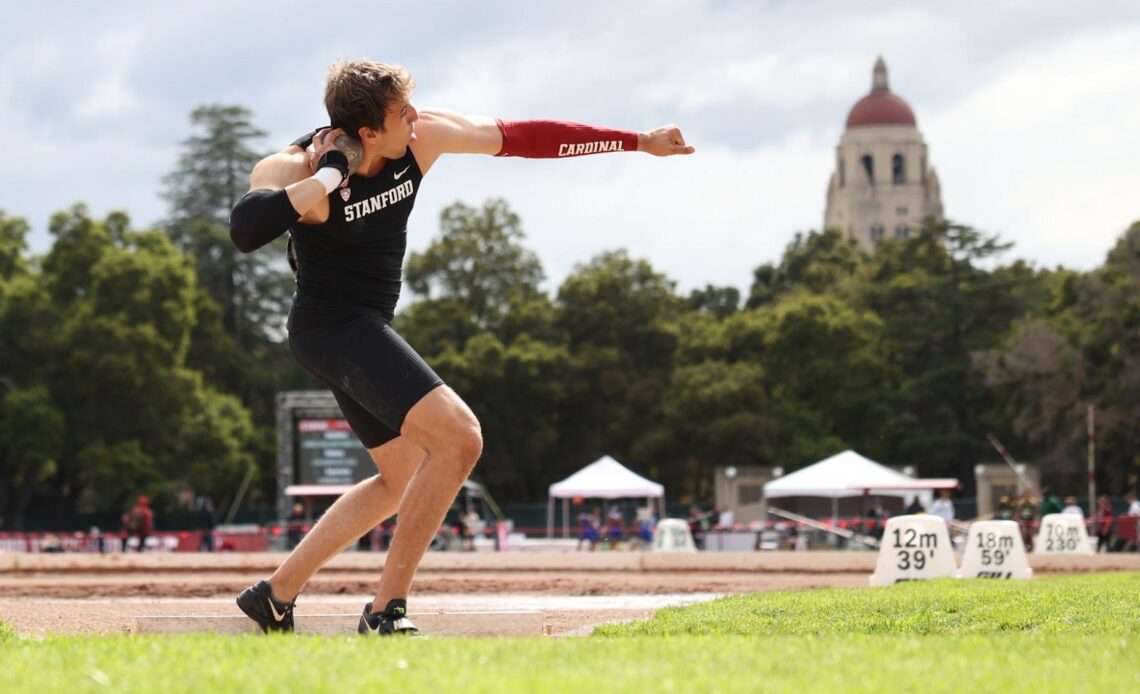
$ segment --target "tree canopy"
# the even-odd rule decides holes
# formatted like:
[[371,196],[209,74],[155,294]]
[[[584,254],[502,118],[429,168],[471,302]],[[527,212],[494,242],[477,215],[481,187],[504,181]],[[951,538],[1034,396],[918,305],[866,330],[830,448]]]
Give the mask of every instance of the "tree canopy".
[[[797,233],[778,260],[759,264],[743,304],[740,289],[709,284],[684,294],[647,260],[623,248],[600,250],[551,288],[521,220],[503,198],[476,205],[457,202],[441,212],[438,234],[424,250],[408,256],[405,276],[409,293],[393,323],[472,407],[484,427],[485,451],[476,473],[501,500],[537,501],[551,483],[607,452],[665,484],[673,499],[710,501],[715,467],[771,464],[791,470],[847,447],[888,463],[915,465],[924,476],[957,476],[971,489],[974,465],[993,458],[985,434],[996,432],[1020,460],[1040,462],[1047,481],[1059,488],[1079,488],[1086,406],[1097,408],[1098,483],[1116,495],[1136,486],[1140,462],[1140,222],[1125,230],[1101,267],[1085,272],[1005,260],[1011,246],[997,235],[952,222],[928,220],[916,237],[883,241],[867,253],[835,231]],[[250,469],[258,473],[248,503],[267,505],[274,494],[274,397],[277,391],[318,387],[290,356],[281,324],[293,288],[281,257],[272,250],[237,255],[226,234],[227,211],[244,191],[262,134],[241,106],[206,106],[194,111],[182,157],[165,183],[171,214],[161,229],[136,230],[121,211],[96,220],[82,204],[67,208],[50,219],[51,249],[41,257],[27,252],[28,223],[0,212],[0,518],[17,527],[29,509],[50,506],[58,513],[119,512],[138,492],[169,500],[192,490],[225,504]]]

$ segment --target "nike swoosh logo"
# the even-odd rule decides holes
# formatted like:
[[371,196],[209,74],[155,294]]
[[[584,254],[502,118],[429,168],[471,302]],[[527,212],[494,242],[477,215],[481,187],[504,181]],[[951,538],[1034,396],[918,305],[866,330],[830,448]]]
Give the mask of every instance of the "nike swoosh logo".
[[270,604],[271,610],[277,622],[283,621],[285,615],[277,611],[274,603],[271,598],[267,598],[267,602]]
[[394,174],[394,180],[398,180],[410,169],[410,165],[409,165],[399,172]]

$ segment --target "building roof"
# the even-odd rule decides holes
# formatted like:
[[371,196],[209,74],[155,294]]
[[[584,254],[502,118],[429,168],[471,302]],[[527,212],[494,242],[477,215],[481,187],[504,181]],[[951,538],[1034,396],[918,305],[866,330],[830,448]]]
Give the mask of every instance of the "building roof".
[[867,126],[890,125],[917,125],[915,115],[907,102],[890,91],[887,78],[887,67],[880,56],[874,65],[872,91],[857,102],[848,114],[846,128]]

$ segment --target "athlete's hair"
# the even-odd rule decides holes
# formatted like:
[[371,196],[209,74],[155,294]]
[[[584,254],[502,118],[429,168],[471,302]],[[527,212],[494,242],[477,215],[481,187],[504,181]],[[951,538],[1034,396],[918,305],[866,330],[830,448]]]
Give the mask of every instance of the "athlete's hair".
[[341,128],[353,137],[357,137],[362,126],[384,131],[384,119],[391,102],[406,96],[414,89],[414,82],[409,73],[401,66],[383,64],[364,59],[339,61],[331,66],[326,81],[325,104],[333,128]]

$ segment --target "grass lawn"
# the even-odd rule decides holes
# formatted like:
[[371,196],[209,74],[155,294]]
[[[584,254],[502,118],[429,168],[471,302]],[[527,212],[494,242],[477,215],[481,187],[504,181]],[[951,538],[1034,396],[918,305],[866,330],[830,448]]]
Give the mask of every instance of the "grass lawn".
[[377,639],[302,637],[121,636],[24,639],[0,627],[0,692],[115,691],[181,692],[258,691],[348,692],[389,689],[442,692],[754,692],[1012,692],[1139,691],[1140,683],[1140,573],[1037,578],[1031,582],[937,581],[907,583],[886,588],[830,589],[737,596],[702,605],[666,610],[646,622],[600,628],[593,637],[577,639]]

